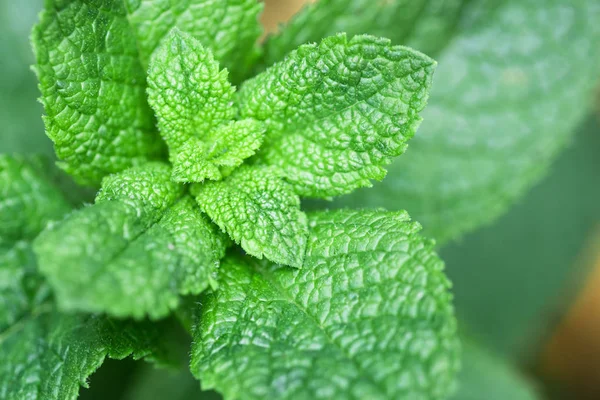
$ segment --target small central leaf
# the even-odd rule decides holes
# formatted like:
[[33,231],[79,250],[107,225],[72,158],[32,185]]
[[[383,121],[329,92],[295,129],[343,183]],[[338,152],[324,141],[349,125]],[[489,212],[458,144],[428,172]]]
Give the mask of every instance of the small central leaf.
[[273,170],[265,167],[242,167],[223,181],[206,183],[195,187],[194,191],[200,208],[223,230],[250,255],[260,258],[264,257],[277,263],[297,267],[302,267],[308,231],[305,213],[300,210],[300,200],[289,185]]
[[151,60],[148,78],[149,101],[156,113],[160,132],[168,144],[174,180],[181,182],[200,182],[206,179],[218,180],[222,178],[220,167],[236,168],[260,147],[265,131],[263,124],[254,120],[233,121],[236,111],[232,101],[236,89],[229,83],[227,70],[221,70],[211,51],[205,48],[194,37],[174,29],[157,49]]

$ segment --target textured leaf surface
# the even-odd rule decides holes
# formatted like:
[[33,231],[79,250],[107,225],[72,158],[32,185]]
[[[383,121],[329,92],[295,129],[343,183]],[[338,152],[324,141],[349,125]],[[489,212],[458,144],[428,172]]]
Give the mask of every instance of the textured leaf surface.
[[199,209],[192,198],[183,195],[181,187],[171,181],[169,167],[157,164],[142,168],[133,169],[105,178],[102,189],[94,205],[73,213],[63,221],[40,235],[35,246],[41,269],[56,292],[58,304],[63,308],[108,313],[112,315],[159,318],[166,315],[179,304],[180,294],[198,294],[215,281],[214,273],[224,253],[227,241],[218,230]]
[[205,177],[212,180],[220,180],[234,169],[243,163],[244,159],[253,156],[262,143],[265,132],[264,125],[258,121],[247,119],[240,121],[233,121],[214,130],[207,142],[199,140],[191,140],[182,147],[174,160],[173,179],[182,182],[198,182],[203,181]]
[[423,225],[429,234],[441,240],[452,239],[491,220],[503,212],[546,171],[550,162],[563,147],[585,113],[600,70],[600,24],[600,8],[596,0],[578,0],[574,1],[508,0],[492,11],[485,12],[484,6],[475,1],[469,8],[461,32],[440,57],[436,80],[429,105],[424,114],[424,122],[407,155],[392,165],[388,177],[371,192],[361,191],[340,202],[344,205],[355,204],[408,209]]
[[143,163],[157,153],[160,148],[160,142],[156,137],[151,111],[147,104],[145,89],[146,73],[139,60],[135,35],[128,22],[123,2],[116,0],[47,0],[38,25],[33,29],[32,39],[37,61],[36,70],[46,114],[45,120],[47,134],[54,142],[57,155],[61,161],[60,166],[82,183],[98,184],[103,176]]
[[356,398],[373,399],[442,399],[448,394],[457,368],[458,345],[449,284],[442,271],[443,265],[432,250],[433,244],[418,235],[420,225],[410,222],[407,214],[378,211],[344,211],[316,213],[310,216],[311,231],[304,266],[299,270],[232,257],[227,259],[220,271],[222,283],[220,290],[208,295],[197,312],[199,319],[194,334],[191,369],[205,388],[215,388],[228,399],[352,399]]
[[121,359],[131,355],[137,359],[157,353],[158,332],[149,324],[138,324],[126,321],[113,321],[103,317],[68,315],[59,314],[47,304],[35,309],[18,322],[0,333],[0,351],[2,355],[0,366],[0,398],[8,400],[69,400],[77,398],[80,386],[87,386],[86,380],[103,362],[106,356]]
[[69,206],[60,192],[44,175],[41,169],[43,165],[35,160],[27,160],[21,157],[13,157],[5,155],[0,155],[0,244],[32,239],[45,225],[50,219],[58,219],[69,210]]
[[300,12],[276,35],[270,37],[265,46],[264,61],[268,66],[283,59],[286,54],[304,43],[317,42],[323,38],[344,31],[350,36],[366,33],[391,39],[394,44],[408,45],[428,54],[435,54],[450,40],[464,5],[470,0],[388,0],[375,3],[371,0],[320,0],[307,6]]
[[451,400],[526,400],[535,400],[540,398],[536,393],[531,383],[512,366],[498,356],[489,353],[471,340],[462,340],[463,349],[462,368],[458,380],[458,391],[452,396]]
[[184,182],[202,182],[205,178],[217,180],[222,177],[219,167],[235,167],[240,165],[244,159],[253,155],[263,141],[264,129],[258,121],[248,120],[233,123],[236,111],[233,105],[234,87],[229,84],[227,70],[219,70],[219,65],[214,59],[210,50],[206,49],[193,37],[174,29],[153,55],[148,76],[149,90],[149,100],[158,118],[159,128],[169,147],[170,159],[174,166],[174,180]]
[[95,202],[115,201],[129,204],[135,208],[138,215],[143,216],[150,220],[158,218],[161,213],[183,196],[184,189],[178,184],[171,181],[170,176],[171,169],[168,165],[161,163],[150,163],[143,166],[131,168],[120,173],[111,175],[103,179],[101,189],[97,194]]
[[306,216],[300,209],[300,200],[289,185],[282,180],[280,176],[271,169],[263,168],[241,167],[224,181],[206,183],[195,187],[193,191],[201,209],[209,215],[212,220],[249,254],[262,259],[263,257],[280,264],[301,267],[305,249],[307,233]]
[[244,71],[247,64],[255,57],[257,40],[261,34],[262,30],[258,21],[258,16],[262,9],[263,4],[255,0],[189,0],[183,1],[161,0],[124,0],[128,11],[128,18],[134,27],[143,64],[147,64],[153,51],[172,28],[177,28],[192,35],[208,48],[212,49],[217,59],[236,76]]
[[59,314],[49,299],[49,290],[36,271],[35,259],[27,243],[19,242],[7,251],[0,250],[0,351],[2,361],[0,365],[0,397],[4,400],[76,400],[80,385],[87,387],[87,379],[102,363],[106,356],[120,359],[130,355],[137,359],[146,356],[163,361],[169,357],[159,344],[160,328],[146,323],[134,323],[127,321],[116,321],[103,317]]
[[242,117],[250,117],[266,122],[267,136],[259,154],[264,162],[282,169],[286,177],[301,196],[326,197],[348,193],[357,188],[371,185],[370,179],[382,180],[386,172],[383,167],[406,149],[406,143],[414,134],[421,120],[419,113],[425,106],[434,68],[435,62],[423,54],[404,47],[392,46],[388,40],[367,36],[357,36],[348,41],[344,34],[324,39],[319,45],[313,44],[301,46],[284,60],[244,84],[240,91],[240,112]]

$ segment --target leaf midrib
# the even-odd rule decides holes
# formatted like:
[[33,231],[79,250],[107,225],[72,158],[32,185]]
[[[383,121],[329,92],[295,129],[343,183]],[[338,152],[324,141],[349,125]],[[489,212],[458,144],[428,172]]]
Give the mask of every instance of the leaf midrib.
[[254,266],[253,270],[258,274],[277,292],[281,294],[281,299],[292,305],[299,310],[322,332],[324,336],[348,361],[352,363],[363,379],[364,379],[382,395],[387,397],[387,394],[379,385],[363,366],[350,356],[346,350],[338,343],[334,339],[320,322],[294,299],[277,281],[273,275],[264,268]]

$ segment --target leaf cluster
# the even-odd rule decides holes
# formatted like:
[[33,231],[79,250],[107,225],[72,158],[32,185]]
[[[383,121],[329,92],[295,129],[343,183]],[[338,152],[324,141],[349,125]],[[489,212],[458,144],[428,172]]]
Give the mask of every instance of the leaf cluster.
[[[65,195],[37,160],[0,155],[0,376],[1,399],[73,399],[105,358],[143,357],[161,364],[171,360],[164,319],[175,314],[192,336],[190,370],[206,389],[215,389],[227,399],[445,399],[453,393],[460,362],[460,347],[449,282],[432,240],[424,238],[406,211],[353,209],[306,211],[305,199],[334,200],[336,204],[353,204],[374,181],[383,181],[389,166],[404,175],[377,187],[385,195],[363,200],[368,204],[384,202],[394,210],[407,204],[426,220],[440,239],[452,238],[497,213],[509,200],[497,202],[493,195],[513,199],[538,173],[528,166],[526,177],[494,192],[498,169],[494,142],[479,143],[479,134],[506,115],[493,106],[536,88],[559,94],[561,105],[584,91],[584,77],[570,91],[558,84],[562,76],[544,74],[524,47],[518,49],[518,68],[502,64],[503,48],[484,45],[497,31],[514,39],[519,10],[534,12],[537,0],[472,3],[460,0],[392,0],[373,6],[369,0],[322,0],[305,8],[279,33],[259,42],[261,1],[242,0],[46,0],[32,37],[47,136],[54,142],[59,167],[81,183],[98,189],[94,202],[73,210]],[[404,153],[422,121],[437,63],[427,55],[397,43],[408,44],[442,58],[453,70],[443,70],[440,93],[429,110],[430,135],[422,139],[409,165],[392,161]],[[581,113],[572,107],[562,107],[558,139],[531,146],[515,162],[527,163],[529,152],[541,149],[545,165]],[[465,157],[460,145],[443,135],[447,129],[463,129],[482,153]],[[560,49],[573,35],[570,28],[590,17],[580,14],[556,34],[551,45]],[[496,88],[497,103],[482,89],[486,71],[494,71],[504,79]],[[526,111],[505,117],[501,129],[516,133],[524,124]],[[462,185],[446,186],[443,171],[467,169]],[[468,346],[468,360],[490,367],[488,356]],[[499,16],[485,28],[474,21],[480,15]],[[478,197],[482,209],[462,209],[465,200]],[[533,111],[547,114],[556,104],[550,100]],[[471,121],[457,110],[456,103],[473,112]],[[563,9],[557,0],[538,13]],[[512,154],[511,135],[500,147]],[[552,120],[541,118],[541,127],[551,129]],[[538,66],[548,82],[532,74]],[[600,35],[596,28],[582,43]],[[592,0],[576,0],[587,8]]]

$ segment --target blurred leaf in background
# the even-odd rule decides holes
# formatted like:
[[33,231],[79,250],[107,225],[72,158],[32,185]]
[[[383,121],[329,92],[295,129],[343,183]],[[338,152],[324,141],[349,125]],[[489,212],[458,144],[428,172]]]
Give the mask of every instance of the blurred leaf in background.
[[30,30],[42,5],[42,0],[0,0],[0,52],[3,56],[0,61],[0,153],[41,153],[52,156],[53,152],[50,140],[45,136],[42,120],[42,106],[36,101],[39,96],[35,77],[30,68],[33,62],[33,56],[29,42]]
[[499,352],[527,362],[543,344],[540,339],[548,335],[575,296],[588,272],[577,260],[596,229],[600,226],[600,186],[598,182],[600,167],[600,124],[597,118],[591,117],[580,127],[571,145],[567,147],[553,166],[549,175],[495,224],[468,235],[461,242],[444,247],[441,253],[447,265],[447,271],[454,284],[455,302],[459,314],[476,333],[480,335]]

